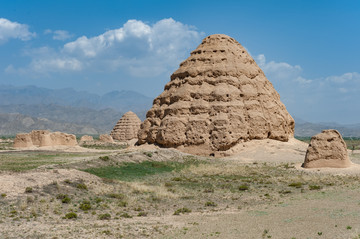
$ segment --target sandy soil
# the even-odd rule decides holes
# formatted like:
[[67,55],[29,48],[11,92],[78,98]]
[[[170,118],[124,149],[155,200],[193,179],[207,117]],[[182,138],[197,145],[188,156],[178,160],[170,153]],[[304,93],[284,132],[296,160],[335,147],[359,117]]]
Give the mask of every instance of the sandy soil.
[[[244,205],[242,208],[223,207],[203,212],[195,212],[178,216],[169,214],[163,214],[115,220],[89,220],[81,219],[72,221],[59,219],[49,220],[40,219],[25,221],[0,221],[0,227],[2,231],[0,238],[46,238],[50,235],[54,238],[121,238],[127,230],[126,238],[291,238],[357,238],[360,234],[360,212],[359,205],[360,187],[348,186],[339,189],[301,193],[272,203],[248,206]],[[354,165],[344,169],[304,169],[300,167],[304,160],[307,144],[292,138],[289,142],[282,142],[271,140],[252,141],[237,145],[232,152],[236,155],[217,159],[234,164],[281,163],[290,163],[295,165],[295,169],[306,174],[323,175],[360,175],[360,157],[354,156],[360,153],[356,151],[349,153]],[[23,188],[30,187],[35,191],[39,190],[54,182],[61,182],[65,180],[86,182],[90,191],[96,194],[111,192],[112,186],[105,183],[99,177],[74,169],[39,169],[21,173],[0,172],[0,193],[6,194],[6,201],[28,196]],[[160,152],[169,158],[179,155],[187,155],[173,150],[163,150],[151,145],[132,146],[124,150],[108,152],[112,154],[119,153],[126,154],[139,151]],[[99,150],[76,147],[47,148],[46,150],[72,152],[98,152]],[[1,200],[0,205],[4,205]]]

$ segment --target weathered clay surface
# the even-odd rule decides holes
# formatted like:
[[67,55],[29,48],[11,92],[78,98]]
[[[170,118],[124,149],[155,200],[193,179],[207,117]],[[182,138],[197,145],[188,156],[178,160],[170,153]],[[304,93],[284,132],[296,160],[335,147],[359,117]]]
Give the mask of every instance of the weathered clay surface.
[[125,141],[131,140],[132,139],[137,138],[137,135],[140,128],[141,121],[136,114],[130,111],[126,113],[125,113],[117,123],[114,128],[110,134],[114,140]]
[[102,142],[107,142],[111,143],[115,141],[113,139],[110,135],[106,134],[103,134],[99,136],[99,140]]
[[17,134],[15,139],[14,142],[14,147],[18,148],[36,146],[40,147],[47,146],[61,146],[59,145],[68,146],[75,146],[77,145],[76,136],[72,134],[68,134],[60,132],[50,132],[46,130],[33,130],[33,131],[27,134]]
[[236,40],[225,35],[218,34],[206,37],[196,50],[192,52],[190,57],[180,64],[180,68],[172,74],[170,82],[166,84],[164,91],[154,100],[152,108],[148,111],[146,120],[141,124],[141,128],[138,134],[138,144],[153,143],[166,147],[182,147],[191,149],[199,154],[206,154],[216,151],[226,151],[241,141],[267,138],[284,141],[288,141],[289,137],[293,137],[294,129],[294,121],[280,100],[279,95],[252,58]]
[[32,141],[31,136],[30,134],[22,133],[21,134],[17,134],[14,140],[14,142],[13,147],[17,148],[30,147],[34,146]]
[[82,142],[93,141],[93,137],[88,135],[84,135],[80,138],[80,142]]
[[308,168],[320,168],[324,167],[339,168],[343,168],[351,166],[351,162],[348,156],[346,144],[343,139],[341,135],[338,131],[333,129],[328,129],[330,130],[325,130],[318,134],[312,137],[306,153],[305,159],[303,167]]

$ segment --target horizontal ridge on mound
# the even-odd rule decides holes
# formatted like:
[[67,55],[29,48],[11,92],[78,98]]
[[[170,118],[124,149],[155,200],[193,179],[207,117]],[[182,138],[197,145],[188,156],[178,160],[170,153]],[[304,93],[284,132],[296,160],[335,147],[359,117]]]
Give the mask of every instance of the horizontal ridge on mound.
[[116,140],[123,141],[127,141],[136,138],[139,130],[140,129],[141,121],[136,114],[131,111],[130,111],[126,113],[125,113],[117,123],[113,129],[110,134],[113,139]]
[[225,35],[217,34],[205,38],[198,48],[192,52],[190,57],[180,64],[180,68],[173,73],[170,82],[166,84],[163,92],[153,101],[153,107],[149,110],[138,134],[139,143],[155,143],[165,147],[175,147],[182,146],[200,150],[206,154],[213,151],[223,151],[227,150],[242,140],[261,139],[267,138],[286,141],[294,134],[294,121],[280,100],[279,95],[252,58],[236,40]]

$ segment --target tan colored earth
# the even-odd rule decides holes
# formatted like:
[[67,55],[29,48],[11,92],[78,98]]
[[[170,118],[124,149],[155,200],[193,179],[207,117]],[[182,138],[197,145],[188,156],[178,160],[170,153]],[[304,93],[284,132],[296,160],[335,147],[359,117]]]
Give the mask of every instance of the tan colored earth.
[[[72,168],[51,169],[50,165],[46,167],[21,173],[0,172],[0,183],[1,193],[6,194],[6,198],[0,199],[3,203],[12,202],[13,209],[22,215],[28,211],[38,215],[36,219],[31,218],[14,220],[6,214],[1,215],[2,237],[7,238],[120,238],[250,238],[307,238],[317,238],[320,234],[325,238],[355,238],[360,228],[357,196],[360,192],[360,188],[351,185],[351,190],[341,187],[332,186],[325,190],[312,191],[306,190],[301,193],[292,192],[287,196],[271,200],[254,191],[240,193],[238,197],[229,200],[229,193],[219,194],[218,206],[212,208],[200,207],[189,214],[173,215],[173,211],[182,206],[191,207],[196,200],[191,200],[185,190],[183,199],[170,192],[162,190],[167,188],[161,185],[153,185],[148,182],[122,182],[118,185],[82,171]],[[295,174],[290,180],[287,176],[279,180],[285,180],[285,186],[301,175],[302,180],[310,180],[319,181],[339,178],[342,183],[351,183],[350,179],[360,174],[360,166],[355,164],[348,168],[334,168],[306,169],[301,167],[308,144],[292,139],[286,142],[267,139],[249,141],[236,146],[236,155],[220,159],[212,159],[218,162],[214,165],[207,163],[199,167],[191,167],[184,171],[189,175],[214,175],[214,182],[227,175],[235,175],[239,169],[250,170],[259,167],[280,168],[289,167],[289,175]],[[130,213],[137,210],[130,199],[130,206],[123,208],[115,205],[111,212],[111,220],[98,220],[98,214],[111,209],[96,209],[97,214],[85,213],[76,206],[79,217],[75,220],[62,219],[63,214],[57,215],[56,211],[67,205],[47,197],[47,193],[59,187],[71,191],[72,186],[65,182],[83,182],[88,188],[85,193],[91,195],[101,195],[114,192],[123,192],[140,196],[145,195],[155,195],[162,200],[156,203],[159,213],[152,213],[144,217],[136,216],[129,218],[117,217],[117,211],[125,210]],[[161,149],[149,143],[139,146],[134,146],[125,150],[107,153],[122,161],[138,162],[144,160],[161,161],[193,156],[171,149]],[[96,157],[77,157],[78,165],[82,165],[95,159]],[[255,193],[261,197],[258,205],[249,203],[258,199],[247,196]],[[262,178],[268,180],[275,175],[263,174]],[[145,210],[157,210],[146,207],[144,201],[140,206]],[[29,194],[24,191],[29,186],[35,191]],[[161,206],[164,200],[169,200],[173,204]],[[207,201],[206,196],[198,197],[198,201]],[[142,152],[152,153],[151,159]],[[247,199],[249,204],[236,202]],[[82,195],[77,193],[72,200]],[[270,192],[270,199],[276,194]],[[360,158],[355,157],[355,162],[359,162]],[[208,195],[217,194],[216,190]],[[231,204],[221,203],[226,200]],[[359,156],[360,152],[352,152]],[[87,149],[90,153],[95,150]],[[100,206],[109,203],[103,202]]]
[[104,142],[113,143],[114,141],[112,137],[110,135],[106,134],[103,134],[99,136],[99,141]]
[[352,164],[348,156],[347,148],[346,144],[341,135],[338,131],[333,129],[324,130],[320,133],[312,137],[306,153],[305,160],[303,166],[305,168],[321,168],[325,167],[338,168],[343,168],[350,167]]
[[141,121],[136,114],[131,111],[125,113],[117,123],[114,127],[110,134],[111,136],[114,140],[123,141],[128,141],[133,139],[137,139],[137,135],[140,128]]
[[61,132],[52,132],[45,130],[33,130],[33,131],[27,134],[17,134],[14,141],[14,147],[17,148],[39,147],[58,146],[76,146],[77,144],[76,136],[72,134],[68,134]]
[[80,139],[80,143],[81,142],[93,141],[94,140],[92,136],[87,135],[83,135]]
[[[301,167],[308,145],[293,138],[287,142],[266,139],[244,142],[233,147],[235,155],[219,159],[200,158],[205,161],[203,165],[186,168],[177,176],[188,181],[165,181],[170,185],[154,184],[148,180],[136,182],[118,182],[106,181],[96,176],[79,170],[84,164],[96,165],[103,161],[96,156],[79,156],[67,159],[76,163],[72,165],[68,163],[59,168],[50,165],[25,172],[12,172],[0,171],[0,188],[5,197],[0,200],[3,205],[13,204],[9,210],[4,207],[0,216],[3,238],[178,238],[278,238],[282,239],[295,238],[330,238],[355,238],[360,230],[358,203],[359,188],[354,180],[360,176],[360,165],[354,164],[347,168],[331,168],[309,169]],[[135,146],[119,151],[108,151],[111,163],[122,162],[138,162],[149,160],[153,162],[171,160],[175,162],[182,157],[192,160],[193,156],[173,149],[162,149],[150,143],[139,146]],[[79,209],[81,195],[87,200],[96,198],[110,193],[125,193],[129,205],[125,207],[117,205],[122,200],[109,198],[86,213]],[[252,188],[248,191],[231,193],[231,188],[227,189],[238,177],[244,180],[252,174],[247,171],[262,169],[258,183],[251,183],[254,187],[259,183],[259,188]],[[311,182],[326,185],[330,182],[338,184],[313,191],[304,186],[299,189],[288,187],[291,192],[283,191],[279,184],[288,185],[293,182]],[[205,182],[211,184],[223,178],[230,177],[214,191],[204,193],[202,186],[200,191],[192,191],[202,177],[214,177],[211,181]],[[52,192],[61,189],[68,193],[77,190],[70,205],[61,203]],[[70,211],[60,208],[68,208],[75,211],[79,216],[76,220],[63,219],[64,214]],[[69,182],[81,182],[88,186],[87,191],[80,191],[69,184]],[[182,207],[192,208],[192,212],[187,214],[173,215],[175,209]],[[186,186],[184,191],[169,191],[174,183]],[[360,152],[353,150],[351,157],[355,163],[360,162]],[[110,220],[99,220],[98,216],[108,211],[112,216]],[[205,207],[203,203],[215,199],[218,205],[214,207]],[[116,215],[124,211],[133,215],[132,219]],[[29,213],[37,218],[18,218]],[[144,217],[135,215],[144,211],[150,213]],[[33,193],[25,193],[29,186],[33,189]],[[135,204],[138,197],[143,197],[147,200],[139,199],[139,204]],[[199,201],[201,206],[192,206]],[[83,149],[93,153],[94,149]],[[14,152],[1,152],[0,157],[6,153]],[[12,211],[18,211],[14,217]],[[115,201],[110,206],[110,200]],[[272,179],[277,178],[276,184]],[[274,188],[267,191],[267,187]]]
[[199,155],[220,154],[241,142],[256,139],[271,139],[287,141],[294,136],[294,121],[281,101],[279,95],[254,60],[238,42],[229,36],[216,34],[205,38],[199,46],[192,52],[190,57],[180,64],[180,68],[173,73],[170,82],[166,84],[164,91],[154,100],[153,107],[147,112],[146,119],[142,124],[138,136],[139,144],[148,143],[157,144],[164,147],[179,147],[183,151]]

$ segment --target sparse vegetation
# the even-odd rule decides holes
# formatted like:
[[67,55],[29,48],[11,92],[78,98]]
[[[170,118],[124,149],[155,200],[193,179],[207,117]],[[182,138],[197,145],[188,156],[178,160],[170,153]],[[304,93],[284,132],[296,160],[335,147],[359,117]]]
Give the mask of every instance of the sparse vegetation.
[[99,220],[110,220],[111,219],[111,215],[108,213],[104,213],[106,214],[100,214],[98,217]]
[[300,182],[294,182],[292,183],[291,183],[288,185],[289,187],[302,188],[303,184]]
[[193,211],[185,207],[183,208],[177,209],[174,213],[174,215],[180,215],[182,212],[182,214],[187,213],[191,213],[189,212]]
[[35,152],[26,152],[26,154],[19,152],[4,153],[0,154],[0,170],[7,171],[17,171],[15,172],[32,170],[41,166],[51,165],[52,166],[57,165],[61,165],[71,161],[71,159],[78,157],[84,157],[96,155],[100,153],[76,153],[54,152],[39,152],[33,151]]
[[86,190],[88,190],[87,186],[83,183],[79,183],[75,186],[79,189]]
[[132,218],[132,216],[127,213],[122,213],[120,216],[124,218]]
[[68,202],[69,204],[71,200],[70,198],[67,194],[58,194],[56,197],[56,198],[61,200],[61,202],[67,204]]
[[205,203],[205,206],[210,207],[215,207],[218,205],[216,203],[212,201],[209,201]]
[[103,161],[109,161],[110,160],[109,156],[100,156],[99,159]]
[[249,190],[249,186],[247,184],[243,184],[238,187],[238,188],[240,191],[244,191]]
[[[60,179],[54,179],[47,185],[43,187],[36,186],[24,199],[14,202],[15,206],[11,207],[6,203],[13,197],[3,196],[1,202],[9,207],[0,209],[0,220],[5,221],[10,217],[12,221],[33,220],[53,220],[57,218],[85,220],[103,220],[102,224],[109,220],[119,220],[120,224],[140,220],[142,216],[151,219],[160,215],[179,215],[197,212],[188,216],[195,216],[203,212],[220,212],[226,208],[227,210],[246,211],[258,216],[268,214],[265,209],[258,210],[255,208],[266,208],[275,206],[288,207],[287,200],[294,198],[321,198],[328,197],[329,190],[358,187],[352,182],[357,182],[360,178],[356,176],[342,176],[309,174],[292,169],[293,164],[279,163],[260,163],[239,164],[215,159],[201,159],[191,156],[158,161],[158,154],[154,151],[151,158],[142,152],[137,153],[136,158],[122,153],[118,155],[112,154],[111,159],[103,159],[97,155],[89,161],[76,163],[57,167],[76,168],[93,173],[99,169],[103,170],[101,175],[97,173],[103,180],[87,180],[71,177]],[[118,235],[115,228],[110,229],[111,234],[107,234],[108,227],[106,226],[97,232],[106,235]],[[155,232],[161,234],[167,230],[156,225],[148,235]],[[276,238],[276,235],[270,235],[269,230],[263,238]],[[220,232],[213,231],[207,235],[219,236]],[[138,156],[152,161],[136,161]],[[55,168],[51,170],[57,174],[59,169]],[[190,230],[182,230],[186,235]],[[122,228],[126,238],[126,229]],[[258,238],[262,235],[259,230]],[[342,225],[343,230],[348,227]],[[124,160],[127,156],[129,161]]]
[[126,181],[131,181],[144,178],[145,177],[161,173],[164,173],[179,170],[187,166],[177,162],[166,161],[168,162],[145,161],[140,163],[125,163],[121,166],[117,167],[111,166],[96,168],[85,169],[84,171],[94,174],[100,177],[115,179]]
[[309,190],[320,190],[321,188],[321,186],[317,185],[309,185]]
[[65,215],[65,219],[76,219],[78,217],[76,213],[74,212],[70,212],[66,214]]
[[82,143],[81,147],[92,149],[105,150],[120,150],[125,149],[129,146],[128,145],[110,144],[112,143],[101,144],[89,142],[87,142],[83,144]]
[[91,203],[90,201],[86,200],[82,201],[82,202],[79,207],[81,210],[86,211],[90,210],[92,208]]

